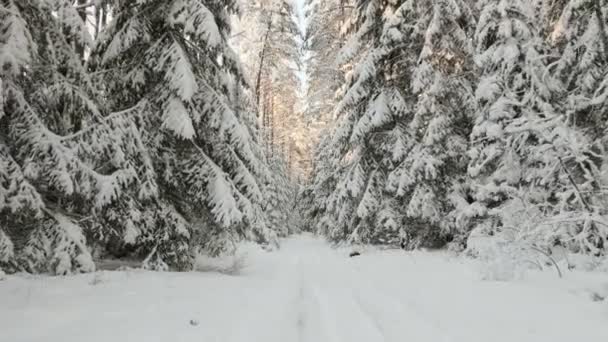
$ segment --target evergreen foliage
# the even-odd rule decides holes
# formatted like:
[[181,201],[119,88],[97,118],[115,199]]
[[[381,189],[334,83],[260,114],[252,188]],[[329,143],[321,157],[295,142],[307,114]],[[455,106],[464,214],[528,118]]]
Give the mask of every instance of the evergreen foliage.
[[[337,118],[315,157],[315,173],[306,193],[310,209],[307,216],[309,226],[335,241],[394,244],[401,240],[407,247],[451,245],[460,249],[473,246],[472,239],[489,237],[529,249],[549,250],[557,245],[566,246],[573,252],[597,255],[605,255],[608,236],[606,213],[606,92],[608,3],[604,1],[547,1],[461,0],[351,1],[354,11],[343,24],[341,40],[345,42],[334,62],[340,65],[344,79],[337,104],[331,105]],[[320,83],[334,80],[333,76],[322,77],[313,73],[311,77]],[[327,27],[324,31],[330,38],[335,32]]]
[[[201,253],[215,255],[228,252],[242,239],[276,243],[277,231],[287,229],[281,222],[273,222],[264,210],[270,197],[266,188],[276,176],[266,163],[256,124],[257,109],[250,96],[239,58],[229,45],[231,16],[240,12],[236,1],[161,0],[96,2],[74,4],[68,1],[4,0],[0,3],[0,243],[0,268],[10,271],[50,272],[56,274],[93,271],[95,258],[139,256],[150,269],[190,269],[194,254]],[[96,22],[94,36],[87,22]]]

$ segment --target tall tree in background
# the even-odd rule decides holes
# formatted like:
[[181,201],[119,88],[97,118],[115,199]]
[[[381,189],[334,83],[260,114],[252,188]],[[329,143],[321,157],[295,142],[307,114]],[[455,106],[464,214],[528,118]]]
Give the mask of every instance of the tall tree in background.
[[307,0],[306,9],[307,9],[308,25],[306,40],[306,47],[311,53],[309,60],[309,82],[307,98],[308,105],[307,114],[312,121],[317,120],[326,125],[331,123],[333,110],[335,103],[335,96],[338,89],[343,83],[343,75],[337,67],[339,51],[344,44],[344,38],[341,31],[351,12],[349,2],[344,0],[323,1],[319,0]]
[[297,93],[299,86],[296,74],[299,61],[299,53],[296,41],[299,32],[295,22],[295,12],[290,2],[281,0],[247,2],[243,2],[243,14],[237,20],[238,31],[234,38],[233,43],[242,59],[247,80],[252,90],[252,97],[257,104],[260,139],[264,149],[265,160],[271,171],[264,184],[265,192],[268,201],[265,211],[270,217],[270,226],[284,236],[289,229],[288,219],[293,215],[293,180],[288,178],[294,173],[288,162],[293,157],[294,149],[290,134],[298,131],[296,105],[298,100]]
[[263,138],[266,144],[266,149],[269,156],[276,152],[287,154],[291,153],[287,131],[293,130],[293,121],[296,116],[297,93],[300,86],[296,74],[299,67],[300,59],[297,42],[297,38],[300,33],[296,24],[294,9],[290,1],[284,0],[261,0],[247,3],[244,7],[245,13],[239,21],[242,30],[234,40],[237,47],[243,56],[243,62],[258,105]]
[[337,177],[334,167],[337,163],[331,143],[334,120],[333,110],[337,102],[337,93],[344,82],[344,76],[338,67],[338,59],[339,53],[345,42],[346,36],[342,33],[342,29],[352,13],[350,1],[344,0],[323,1],[319,0],[307,0],[306,5],[306,13],[308,24],[305,40],[305,48],[308,53],[307,68],[308,86],[306,97],[307,106],[305,119],[308,124],[309,136],[314,147],[310,150],[311,158],[311,173],[310,184],[303,190],[302,197],[308,229],[326,232],[335,225],[330,222],[320,223],[330,218],[325,214],[327,209],[327,199],[334,188]]

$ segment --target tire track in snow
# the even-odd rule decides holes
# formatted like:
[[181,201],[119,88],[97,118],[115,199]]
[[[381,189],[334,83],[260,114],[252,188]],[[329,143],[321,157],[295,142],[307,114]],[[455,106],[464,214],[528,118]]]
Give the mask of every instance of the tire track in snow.
[[[316,255],[308,255],[298,256],[297,260],[294,264],[294,271],[297,284],[296,289],[297,297],[293,302],[287,305],[297,308],[290,318],[291,322],[287,325],[295,325],[296,331],[296,341],[301,342],[346,342],[340,338],[333,324],[334,321],[330,311],[322,299],[322,294],[321,285],[318,278],[317,270],[322,260]],[[281,341],[295,341],[293,339]]]
[[327,303],[324,299],[321,281],[319,277],[318,270],[321,265],[322,259],[317,255],[310,255],[306,257],[306,263],[302,262],[302,272],[300,272],[302,279],[301,283],[302,297],[301,305],[302,319],[304,323],[300,342],[342,342],[335,328],[335,315],[332,315]]
[[309,323],[306,318],[306,292],[305,285],[306,287],[304,269],[301,258],[300,256],[297,263],[298,285],[298,299],[296,305],[298,309],[296,318],[297,338],[297,342],[306,342],[306,330]]
[[257,341],[274,342],[297,341],[297,331],[293,325],[293,317],[297,317],[297,311],[299,300],[299,294],[298,287],[301,282],[298,281],[299,273],[299,258],[287,255],[288,261],[272,272],[256,279],[258,291],[252,296],[247,296],[247,301],[238,310],[234,310],[235,314],[234,321],[238,322],[228,331],[227,337],[221,341],[230,342]]
[[450,333],[444,328],[440,322],[426,311],[415,301],[410,298],[403,297],[400,292],[388,294],[388,288],[380,286],[380,280],[370,281],[370,275],[364,275],[354,264],[350,264],[348,268],[351,281],[360,285],[353,288],[353,297],[370,318],[374,320],[385,334],[387,341],[402,341],[413,332],[415,336],[410,336],[417,341],[423,341],[436,342],[440,341],[447,342],[454,341]]
[[351,293],[353,300],[357,305],[358,309],[375,328],[378,334],[382,336],[382,342],[389,342],[390,340],[385,329],[381,323],[362,303],[360,297],[356,295],[351,291]]
[[320,316],[323,322],[324,330],[329,333],[329,339],[319,339],[315,341],[346,342],[386,342],[386,337],[381,327],[363,307],[359,305],[350,287],[354,284],[345,272],[343,259],[331,250],[327,249],[322,256],[315,256],[317,262],[309,264],[312,269],[310,279],[315,279],[315,284],[312,288],[315,299],[319,306]]
[[346,271],[351,266],[349,262],[347,265],[334,265],[336,269],[342,270],[340,278],[344,280],[348,279],[347,283],[351,285],[350,287],[344,286],[344,289],[353,305],[359,313],[361,318],[369,324],[373,329],[381,338],[381,340],[373,340],[380,342],[386,342],[390,341],[384,327],[379,319],[365,306],[363,304],[361,300],[361,294],[359,285],[361,284],[360,279],[355,279],[352,275],[356,273],[351,268],[351,271]]
[[[291,341],[306,342],[401,342],[405,341],[430,342],[451,341],[447,331],[415,302],[393,287],[381,283],[385,274],[358,268],[358,260],[347,258],[323,244],[307,250],[297,250],[297,260],[291,270],[295,272],[294,301],[290,304],[297,309],[290,312],[291,321],[288,325],[295,328],[298,333],[293,334]],[[374,273],[379,276],[370,281]]]

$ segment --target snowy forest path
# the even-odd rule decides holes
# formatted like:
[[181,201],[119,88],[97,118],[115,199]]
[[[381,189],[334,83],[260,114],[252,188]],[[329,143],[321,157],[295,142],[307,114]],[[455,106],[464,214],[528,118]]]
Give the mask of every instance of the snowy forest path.
[[[608,339],[608,329],[598,332],[597,327],[603,325],[602,320],[608,318],[608,309],[600,316],[573,296],[565,295],[557,289],[541,289],[518,283],[480,281],[479,270],[466,263],[442,253],[410,253],[398,250],[364,252],[362,256],[350,258],[348,249],[333,249],[326,242],[307,235],[286,240],[272,259],[285,266],[276,269],[294,276],[291,280],[297,300],[287,302],[289,308],[281,312],[293,312],[281,321],[289,323],[285,326],[298,327],[288,339],[252,339],[257,341],[340,342],[398,342],[406,341],[427,342],[486,341],[565,341],[580,340],[582,334],[589,333],[589,338],[583,340],[596,340],[598,335]],[[555,322],[565,321],[578,323],[556,327]]]
[[400,342],[406,340],[442,342],[452,341],[439,326],[436,321],[423,314],[411,298],[401,299],[399,293],[389,292],[363,269],[356,258],[350,258],[343,252],[331,249],[325,242],[309,237],[303,237],[285,242],[281,253],[292,256],[285,259],[297,259],[298,277],[303,294],[300,298],[300,314],[297,318],[304,321],[300,325],[299,342],[316,342],[320,341],[333,342]]
[[101,272],[70,277],[15,275],[0,283],[0,341],[23,342],[106,342],[111,341],[182,342],[405,342],[514,342],[608,341],[608,308],[564,289],[553,277],[548,283],[482,281],[475,264],[443,253],[407,252],[400,250],[363,250],[361,256],[349,258],[350,249],[333,249],[324,241],[307,234],[284,240],[279,251],[265,252],[253,247],[247,255],[245,267],[236,276],[205,272],[163,273],[134,270],[123,272]]

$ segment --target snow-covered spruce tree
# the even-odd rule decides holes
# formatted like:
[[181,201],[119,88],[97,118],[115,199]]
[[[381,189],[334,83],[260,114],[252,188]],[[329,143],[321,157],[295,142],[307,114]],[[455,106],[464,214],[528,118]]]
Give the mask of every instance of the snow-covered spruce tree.
[[268,215],[269,227],[281,237],[285,237],[295,232],[293,230],[297,228],[298,223],[295,219],[298,213],[294,212],[295,206],[295,196],[296,192],[292,183],[289,179],[286,162],[284,157],[277,153],[274,156],[270,157],[269,164],[272,176],[271,181],[267,186],[267,201],[266,214]]
[[412,195],[412,182],[413,176],[411,175],[412,161],[408,156],[415,146],[415,131],[411,126],[418,97],[413,92],[413,86],[412,82],[415,71],[419,63],[419,55],[425,43],[425,32],[430,20],[429,16],[423,14],[428,13],[431,5],[431,1],[415,1],[410,0],[402,2],[393,15],[389,17],[385,25],[382,37],[382,44],[387,55],[386,60],[385,74],[387,86],[392,88],[401,97],[399,102],[395,107],[395,125],[391,132],[391,156],[393,167],[389,175],[386,189],[392,196],[391,206],[385,213],[386,221],[399,229],[399,237],[408,239],[407,248],[413,248],[418,245],[427,243],[425,233],[428,227],[425,221],[407,216],[407,207],[402,203],[407,203]]
[[392,16],[400,3],[381,1],[356,2],[352,20],[345,24],[345,32],[351,32],[341,52],[339,62],[346,74],[346,83],[343,87],[340,101],[334,110],[338,120],[329,149],[338,155],[337,164],[333,166],[337,176],[337,182],[327,202],[325,215],[330,215],[332,219],[321,219],[333,225],[328,232],[328,236],[334,241],[389,243],[397,240],[399,223],[394,210],[397,203],[386,190],[387,178],[393,167],[392,156],[396,118],[404,113],[405,105],[401,92],[390,83],[393,62],[388,58],[395,47],[382,45],[386,42],[382,40],[386,18]]
[[[345,241],[357,243],[368,242],[371,229],[369,220],[363,220],[358,216],[357,208],[367,187],[369,175],[362,165],[362,150],[350,142],[350,137],[355,124],[365,112],[368,103],[374,94],[374,88],[372,84],[377,75],[375,54],[374,49],[377,42],[382,23],[383,1],[373,1],[362,3],[354,1],[355,9],[352,14],[352,22],[344,23],[344,32],[348,32],[349,38],[346,45],[341,53],[344,57],[335,62],[344,67],[343,71],[346,75],[346,82],[341,88],[340,101],[335,110],[337,120],[331,144],[327,147],[339,156],[333,166],[339,177],[327,201],[326,215],[330,217],[320,221],[332,222],[326,231],[328,238],[335,242]],[[377,180],[370,189],[377,189],[379,184]],[[358,233],[363,230],[363,237]],[[361,215],[367,218],[372,215]]]
[[[0,228],[2,232],[2,264],[10,266],[10,271],[21,270],[36,272],[49,271],[58,274],[93,270],[94,266],[85,235],[90,233],[103,234],[104,225],[103,211],[127,193],[142,199],[155,196],[156,187],[147,167],[145,151],[138,146],[139,132],[130,116],[133,108],[110,114],[106,107],[101,105],[101,95],[84,66],[84,55],[92,40],[78,11],[69,1],[19,1],[7,0],[0,2],[0,100]],[[140,189],[139,194],[128,189]],[[86,224],[95,220],[96,225]]]
[[522,185],[527,191],[529,183],[524,180],[527,172],[524,159],[529,153],[531,142],[525,134],[512,135],[505,132],[514,120],[530,114],[536,104],[543,108],[548,108],[551,94],[540,78],[544,71],[546,50],[543,46],[542,31],[542,22],[538,20],[538,2],[490,0],[482,3],[480,18],[475,36],[476,52],[476,59],[481,75],[476,94],[479,110],[471,136],[471,140],[469,173],[473,180],[473,203],[461,202],[457,209],[459,228],[464,231],[471,229],[471,225],[476,224],[476,228],[482,230],[502,226],[512,213],[503,214],[517,191]]
[[[554,4],[555,11],[561,16],[549,26],[550,42],[559,50],[556,54],[560,57],[552,66],[552,71],[560,81],[560,87],[558,96],[562,99],[560,111],[567,115],[566,121],[569,126],[582,132],[592,140],[592,146],[588,146],[588,156],[593,156],[593,165],[601,169],[604,164],[608,143],[606,139],[608,127],[608,1],[566,1],[564,7]],[[608,181],[604,176],[603,181]]]
[[557,49],[558,58],[551,70],[560,81],[561,91],[564,97],[564,106],[561,110],[571,116],[571,123],[577,127],[584,129],[594,139],[604,140],[600,143],[606,144],[605,135],[607,126],[608,100],[608,0],[586,0],[584,1],[566,1],[563,9],[555,3],[554,11],[561,14],[558,19],[549,26],[549,40]]
[[474,204],[462,203],[458,210],[460,225],[465,230],[472,226],[470,220],[474,218],[475,234],[501,234],[512,242],[522,244],[523,248],[550,247],[556,243],[568,245],[574,250],[596,251],[604,244],[606,233],[603,228],[603,195],[596,196],[600,180],[600,171],[603,149],[589,132],[574,123],[575,113],[566,108],[573,103],[560,88],[559,76],[553,78],[549,71],[554,55],[544,36],[540,2],[520,1],[485,1],[476,35],[477,59],[483,74],[476,94],[481,109],[472,133],[471,162],[469,171],[474,180]]
[[608,237],[608,222],[606,214],[607,197],[604,189],[606,149],[606,115],[608,108],[608,34],[606,16],[608,12],[608,4],[604,1],[566,1],[554,3],[551,13],[561,13],[556,21],[546,17],[547,36],[544,40],[550,42],[553,49],[542,78],[552,93],[551,103],[553,107],[541,108],[529,116],[515,122],[513,130],[517,132],[524,130],[533,136],[538,143],[531,148],[534,163],[530,164],[530,176],[539,180],[534,185],[539,194],[531,202],[541,217],[526,226],[524,231],[537,246],[549,248],[556,244],[568,247],[571,251],[598,255],[605,254]]
[[335,221],[328,209],[330,196],[336,186],[341,174],[336,168],[339,162],[337,155],[331,145],[332,139],[331,128],[327,128],[326,131],[321,134],[321,138],[313,155],[313,163],[312,178],[309,184],[302,190],[301,197],[303,212],[303,230],[314,232],[328,237],[335,227]]
[[[260,215],[258,208],[263,198],[256,172],[261,162],[250,129],[243,124],[246,120],[231,100],[235,98],[234,90],[244,86],[241,67],[227,40],[230,34],[230,15],[239,11],[235,1],[159,0],[137,1],[116,1],[114,7],[115,16],[100,38],[94,54],[100,72],[105,73],[108,93],[113,94],[113,105],[121,107],[142,106],[139,119],[145,135],[144,142],[150,154],[159,179],[160,197],[157,205],[171,213],[170,218],[155,226],[158,231],[151,234],[168,237],[163,244],[153,237],[145,249],[162,260],[174,258],[170,255],[189,255],[185,248],[198,249],[214,255],[231,250],[236,241],[249,236]],[[174,261],[177,267],[186,268],[189,258]]]
[[[232,103],[236,105],[235,113],[241,120],[243,125],[247,128],[252,139],[251,148],[255,158],[261,162],[254,164],[253,174],[258,181],[263,198],[262,200],[254,203],[254,220],[252,220],[252,225],[249,240],[257,242],[262,245],[278,246],[278,237],[283,235],[285,227],[271,224],[271,219],[268,211],[270,207],[269,203],[272,199],[275,189],[280,193],[289,191],[281,186],[287,184],[281,180],[287,180],[287,175],[281,172],[286,171],[281,167],[273,168],[273,164],[268,162],[268,157],[264,148],[264,137],[259,134],[259,125],[256,108],[256,100],[253,95],[251,87],[243,87],[240,83],[234,83],[234,90],[232,94]],[[276,210],[283,213],[287,208],[286,203],[280,203]],[[272,184],[278,184],[273,188]]]
[[[553,112],[545,108],[542,112],[532,111],[532,115],[516,119],[506,130],[512,136],[528,136],[532,142],[528,147],[524,167],[525,173],[524,182],[529,184],[525,192],[520,188],[515,198],[510,201],[519,214],[527,214],[525,219],[517,225],[519,229],[518,237],[526,243],[538,247],[550,249],[557,245],[569,248],[571,252],[598,255],[605,255],[608,241],[608,214],[606,210],[608,203],[605,191],[605,166],[606,152],[598,139],[594,139],[588,130],[584,130],[572,123],[572,116],[561,111]],[[558,91],[552,103],[557,103],[560,99]],[[504,216],[514,211],[506,209],[503,213]]]
[[[417,99],[413,107],[413,116],[405,130],[407,135],[412,135],[413,141],[402,163],[399,190],[403,194],[408,194],[404,197],[408,219],[418,222],[409,237],[418,240],[415,244],[442,245],[453,235],[455,226],[452,213],[458,201],[466,199],[467,186],[466,173],[467,160],[463,157],[467,150],[473,111],[472,91],[474,79],[473,67],[471,62],[472,48],[470,38],[475,27],[475,16],[469,2],[461,0],[435,0],[409,5],[419,13],[418,22],[425,23],[423,44],[419,53],[419,63],[411,72],[411,90]],[[419,25],[414,25],[412,29],[417,32]]]

